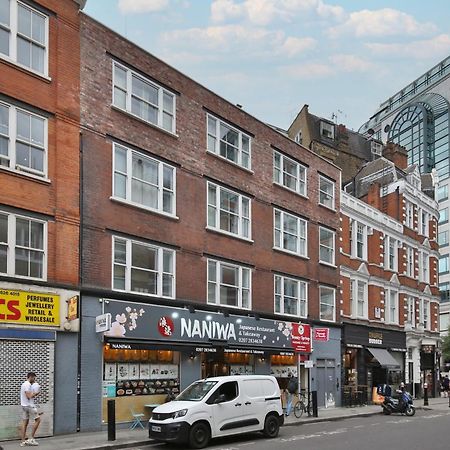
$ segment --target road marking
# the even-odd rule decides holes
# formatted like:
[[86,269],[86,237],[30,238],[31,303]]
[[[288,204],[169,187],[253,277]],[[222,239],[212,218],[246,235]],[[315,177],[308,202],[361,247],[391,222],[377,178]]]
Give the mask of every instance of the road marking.
[[380,423],[372,423],[371,426],[375,426],[380,425]]
[[388,421],[388,423],[395,424],[408,423],[412,421],[411,419],[399,419],[401,420],[393,421]]
[[441,417],[444,415],[442,414],[432,414],[434,415],[430,415],[422,416],[423,419],[431,419]]
[[358,425],[353,427],[355,429],[365,428],[364,427],[366,426],[364,425]]
[[283,442],[292,442],[300,440],[304,440],[334,435],[339,434],[345,433],[349,430],[346,428],[341,428],[343,429],[339,429],[332,431],[324,431],[308,435],[298,435],[292,436],[288,438],[281,438],[280,441]]

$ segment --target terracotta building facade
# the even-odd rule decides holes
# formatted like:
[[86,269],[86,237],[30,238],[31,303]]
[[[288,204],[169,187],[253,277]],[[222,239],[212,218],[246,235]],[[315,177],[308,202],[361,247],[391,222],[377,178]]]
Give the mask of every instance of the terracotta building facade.
[[341,255],[342,315],[344,324],[343,341],[343,368],[344,402],[355,401],[355,392],[360,392],[360,401],[370,400],[373,387],[387,382],[395,386],[404,380],[414,395],[421,395],[424,383],[428,384],[430,394],[437,393],[439,340],[438,252],[437,235],[438,206],[436,200],[423,192],[432,182],[430,174],[421,176],[416,165],[407,167],[405,150],[396,146],[388,145],[384,151],[384,156],[364,165],[351,183],[345,187],[341,200]]
[[[97,429],[105,418],[106,398],[116,397],[119,422],[130,420],[129,404],[132,399],[136,409],[148,414],[145,404],[157,403],[201,376],[235,373],[274,373],[283,383],[289,372],[297,373],[296,361],[288,338],[291,325],[300,322],[327,329],[327,341],[314,343],[312,372],[302,369],[302,382],[319,390],[319,404],[339,402],[340,359],[340,301],[337,241],[340,200],[340,169],[284,136],[84,14],[81,21],[81,96],[82,202],[83,207],[82,240],[82,378],[81,391],[82,429]],[[104,334],[95,332],[95,317],[103,313],[111,315],[113,324]]]
[[68,321],[68,302],[76,306],[79,294],[79,228],[80,218],[79,195],[79,82],[80,76],[79,53],[79,10],[83,2],[45,0],[1,2],[4,7],[0,19],[0,322],[0,376],[7,387],[0,394],[0,440],[16,438],[21,414],[18,404],[18,393],[28,371],[34,371],[42,388],[38,403],[46,418],[40,429],[41,436],[77,430],[77,376],[78,322],[75,308]]

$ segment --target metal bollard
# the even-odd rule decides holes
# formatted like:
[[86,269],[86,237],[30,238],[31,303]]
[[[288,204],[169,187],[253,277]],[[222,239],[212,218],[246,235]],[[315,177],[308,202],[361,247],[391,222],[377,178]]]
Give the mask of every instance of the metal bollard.
[[312,391],[312,399],[313,413],[313,417],[318,417],[318,412],[317,395],[317,391]]
[[429,405],[428,396],[428,385],[426,384],[424,384],[424,406],[428,406]]
[[108,441],[115,441],[116,439],[116,428],[115,407],[115,399],[111,399],[107,401],[107,411],[108,433]]

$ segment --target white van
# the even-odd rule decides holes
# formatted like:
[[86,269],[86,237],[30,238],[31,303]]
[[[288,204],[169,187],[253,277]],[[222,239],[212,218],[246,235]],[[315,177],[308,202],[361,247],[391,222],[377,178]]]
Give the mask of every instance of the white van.
[[252,375],[246,376],[227,376],[203,379],[193,383],[181,393],[175,400],[161,405],[154,409],[149,424],[149,437],[158,441],[188,443],[191,448],[203,448],[207,446],[211,438],[256,431],[262,431],[267,437],[272,438],[278,436],[280,426],[284,424],[284,418],[278,384],[274,376]]

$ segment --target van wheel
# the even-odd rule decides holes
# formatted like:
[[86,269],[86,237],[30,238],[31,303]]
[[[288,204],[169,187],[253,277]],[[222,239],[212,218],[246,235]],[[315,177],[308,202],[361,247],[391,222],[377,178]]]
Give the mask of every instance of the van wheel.
[[268,415],[265,420],[264,428],[263,430],[263,434],[268,438],[274,438],[278,436],[280,427],[279,420],[275,415]]
[[189,447],[196,449],[201,449],[207,446],[209,442],[210,438],[210,431],[209,427],[206,423],[200,422],[194,424],[191,428],[189,434]]

